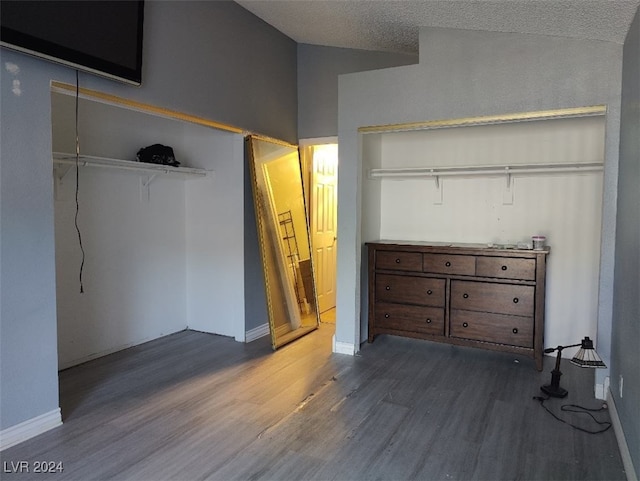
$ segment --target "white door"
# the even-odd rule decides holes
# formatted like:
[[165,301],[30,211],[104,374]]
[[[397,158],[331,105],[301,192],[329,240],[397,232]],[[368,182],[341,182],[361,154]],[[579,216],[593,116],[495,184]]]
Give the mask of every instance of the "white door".
[[314,264],[316,275],[316,287],[320,314],[335,307],[336,301],[336,259],[337,237],[337,186],[338,144],[333,144],[313,146],[311,205],[311,233],[314,256]]

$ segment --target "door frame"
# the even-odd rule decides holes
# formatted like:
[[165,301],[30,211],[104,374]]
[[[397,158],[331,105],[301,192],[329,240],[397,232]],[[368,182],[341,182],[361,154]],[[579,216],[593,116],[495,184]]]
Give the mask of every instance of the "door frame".
[[[338,136],[332,136],[330,137],[324,137],[301,139],[299,141],[300,160],[301,164],[301,171],[303,179],[303,187],[307,209],[307,216],[310,223],[312,217],[311,192],[310,188],[312,184],[312,157],[303,154],[303,150],[307,147],[330,144],[338,144]],[[316,276],[316,283],[317,281],[317,274],[314,269],[314,276]],[[339,239],[339,233],[336,229],[336,235]]]

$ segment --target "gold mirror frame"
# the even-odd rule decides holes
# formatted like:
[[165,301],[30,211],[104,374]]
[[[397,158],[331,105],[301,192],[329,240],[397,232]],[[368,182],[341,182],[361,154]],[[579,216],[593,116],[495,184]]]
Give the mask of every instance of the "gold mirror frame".
[[264,274],[271,339],[274,350],[318,328],[319,318],[308,222],[298,148],[291,144],[249,134],[245,139],[249,161],[258,235]]

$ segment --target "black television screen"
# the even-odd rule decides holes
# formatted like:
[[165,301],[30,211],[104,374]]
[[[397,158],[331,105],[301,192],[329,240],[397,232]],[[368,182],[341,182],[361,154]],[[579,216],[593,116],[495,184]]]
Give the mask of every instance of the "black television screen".
[[141,84],[144,0],[132,1],[119,0],[105,1],[30,1],[2,0],[0,4],[1,44],[6,47],[101,75],[137,85]]

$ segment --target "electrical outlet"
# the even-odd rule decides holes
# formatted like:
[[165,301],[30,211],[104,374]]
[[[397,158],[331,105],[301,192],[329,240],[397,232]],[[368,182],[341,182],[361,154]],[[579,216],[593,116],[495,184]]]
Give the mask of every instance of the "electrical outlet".
[[623,377],[621,374],[619,377],[619,393],[621,399],[623,396]]

